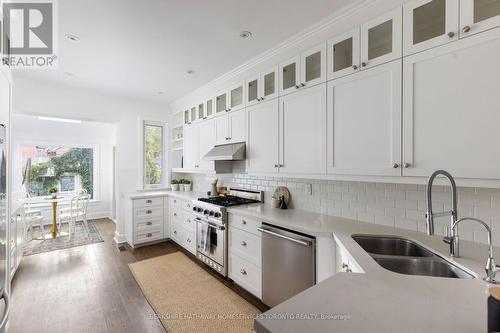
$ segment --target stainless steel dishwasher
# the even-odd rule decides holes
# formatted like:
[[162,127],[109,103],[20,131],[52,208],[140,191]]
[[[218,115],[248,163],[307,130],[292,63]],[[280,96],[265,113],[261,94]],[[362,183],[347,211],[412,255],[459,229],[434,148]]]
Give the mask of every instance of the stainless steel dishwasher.
[[261,244],[262,254],[262,301],[267,305],[272,307],[290,298],[304,290],[312,286],[316,283],[316,241],[314,237],[294,232],[263,223],[262,227],[258,229],[262,234]]

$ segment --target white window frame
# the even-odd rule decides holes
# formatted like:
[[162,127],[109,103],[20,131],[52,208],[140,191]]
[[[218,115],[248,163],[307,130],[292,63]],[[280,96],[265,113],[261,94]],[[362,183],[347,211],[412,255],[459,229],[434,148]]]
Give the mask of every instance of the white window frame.
[[[169,178],[168,165],[168,149],[167,145],[168,141],[168,124],[163,121],[154,120],[140,119],[139,123],[140,125],[140,136],[142,143],[140,151],[139,176],[140,180],[139,185],[140,183],[139,189],[146,190],[163,189],[167,188],[168,178]],[[150,126],[158,126],[162,128],[162,173],[161,180],[160,184],[146,184],[145,179],[145,170],[146,160],[145,156],[146,150],[145,131],[145,127],[149,125]]]
[[[100,144],[89,144],[73,143],[54,141],[43,141],[23,140],[16,143],[18,154],[14,156],[16,167],[15,166],[14,171],[24,168],[21,152],[21,147],[24,146],[36,145],[41,146],[59,146],[73,148],[86,148],[93,149],[93,197],[90,202],[100,201],[101,196],[100,177],[99,171],[100,171]],[[43,199],[49,195],[47,194],[46,196],[32,197],[30,202],[35,204],[40,203],[47,204],[47,200]],[[61,194],[67,194],[76,193],[76,191],[72,192],[65,192]]]

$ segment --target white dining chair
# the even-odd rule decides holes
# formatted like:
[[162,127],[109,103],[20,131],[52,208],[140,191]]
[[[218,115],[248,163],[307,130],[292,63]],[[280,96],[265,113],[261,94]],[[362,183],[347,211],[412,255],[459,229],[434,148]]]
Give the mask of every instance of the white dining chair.
[[45,239],[44,230],[44,218],[41,210],[31,208],[31,204],[32,198],[30,194],[26,191],[26,195],[27,201],[25,207],[25,215],[24,219],[25,227],[25,240],[29,239],[28,234],[29,232],[31,236],[31,241],[35,238],[34,236],[33,227],[39,227],[42,239]]
[[75,229],[76,223],[81,221],[82,222],[88,237],[90,233],[88,225],[87,216],[88,205],[90,197],[87,193],[82,195],[78,195],[71,199],[70,205],[69,209],[63,211],[63,213],[59,214],[59,229],[61,230],[63,224],[68,224],[68,228],[69,238],[72,239]]

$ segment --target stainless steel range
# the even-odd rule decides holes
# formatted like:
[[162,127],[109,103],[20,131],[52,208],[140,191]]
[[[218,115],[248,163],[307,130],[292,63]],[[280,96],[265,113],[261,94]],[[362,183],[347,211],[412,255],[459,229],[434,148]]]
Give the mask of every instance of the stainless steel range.
[[197,246],[197,258],[212,268],[225,277],[227,276],[227,240],[228,236],[227,225],[228,217],[226,208],[231,206],[263,202],[263,192],[243,189],[230,188],[229,194],[225,196],[202,198],[193,201],[193,209],[195,216],[197,232],[196,240]]

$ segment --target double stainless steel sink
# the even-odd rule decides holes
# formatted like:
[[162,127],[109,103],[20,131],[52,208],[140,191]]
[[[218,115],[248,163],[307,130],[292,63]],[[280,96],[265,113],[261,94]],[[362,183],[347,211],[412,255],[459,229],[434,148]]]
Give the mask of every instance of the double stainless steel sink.
[[453,278],[472,279],[474,276],[449,262],[431,251],[408,239],[395,236],[377,235],[353,235],[352,238],[381,266],[388,270],[401,274]]

